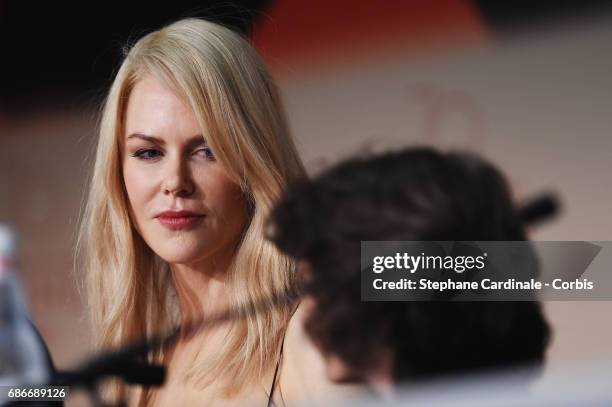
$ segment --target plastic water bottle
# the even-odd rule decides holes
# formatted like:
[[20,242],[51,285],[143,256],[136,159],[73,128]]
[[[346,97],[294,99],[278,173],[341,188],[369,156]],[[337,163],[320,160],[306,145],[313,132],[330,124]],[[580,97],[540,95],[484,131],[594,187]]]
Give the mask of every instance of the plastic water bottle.
[[0,386],[23,386],[47,383],[50,378],[50,372],[45,352],[35,331],[28,318],[22,290],[17,271],[17,260],[18,244],[16,235],[10,227],[0,224]]

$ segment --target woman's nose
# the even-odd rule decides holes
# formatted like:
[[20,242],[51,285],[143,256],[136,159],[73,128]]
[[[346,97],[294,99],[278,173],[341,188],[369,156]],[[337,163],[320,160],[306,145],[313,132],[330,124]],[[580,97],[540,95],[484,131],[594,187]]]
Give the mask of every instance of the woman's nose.
[[192,178],[190,169],[188,164],[188,160],[177,156],[173,157],[169,156],[166,162],[166,166],[162,188],[162,192],[167,195],[186,196],[193,194],[195,187]]

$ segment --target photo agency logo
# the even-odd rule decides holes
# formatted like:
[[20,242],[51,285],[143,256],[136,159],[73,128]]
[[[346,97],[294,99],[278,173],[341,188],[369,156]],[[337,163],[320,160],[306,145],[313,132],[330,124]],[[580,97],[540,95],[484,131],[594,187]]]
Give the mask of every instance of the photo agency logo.
[[601,300],[612,299],[612,282],[608,271],[612,263],[612,242],[566,242],[490,241],[362,241],[361,246],[361,300],[366,301],[521,301],[546,300]]
[[474,270],[472,269],[482,270],[485,266],[485,260],[488,254],[485,252],[478,256],[444,255],[425,255],[424,251],[417,255],[410,255],[406,252],[402,253],[397,253],[393,256],[375,256],[373,259],[373,273],[381,273],[386,269],[403,269],[413,274],[420,270],[431,270],[438,269],[451,270],[457,273],[462,273],[467,270]]

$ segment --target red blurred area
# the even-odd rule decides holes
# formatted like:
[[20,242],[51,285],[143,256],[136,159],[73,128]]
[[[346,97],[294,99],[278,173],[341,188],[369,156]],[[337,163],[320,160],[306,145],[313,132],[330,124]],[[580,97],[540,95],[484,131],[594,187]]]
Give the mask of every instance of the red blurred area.
[[277,1],[260,19],[253,32],[254,45],[265,57],[276,74],[282,74],[284,69],[301,70],[324,65],[334,64],[344,60],[371,58],[401,50],[421,52],[432,48],[483,41],[489,37],[488,29],[474,4],[466,0],[423,0],[401,1],[337,0],[333,1],[313,0],[306,2],[295,0]]

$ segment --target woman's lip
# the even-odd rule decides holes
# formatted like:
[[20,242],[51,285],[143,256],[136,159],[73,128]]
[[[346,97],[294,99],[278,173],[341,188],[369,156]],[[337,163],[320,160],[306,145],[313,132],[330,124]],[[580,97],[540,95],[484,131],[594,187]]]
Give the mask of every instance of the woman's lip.
[[173,230],[182,229],[188,228],[193,226],[205,217],[201,215],[194,215],[192,216],[178,216],[180,217],[172,216],[159,216],[158,219],[163,226]]
[[159,213],[156,217],[176,218],[181,217],[192,217],[203,216],[203,215],[190,211],[184,210],[180,210],[178,211],[166,211]]

